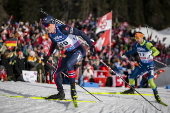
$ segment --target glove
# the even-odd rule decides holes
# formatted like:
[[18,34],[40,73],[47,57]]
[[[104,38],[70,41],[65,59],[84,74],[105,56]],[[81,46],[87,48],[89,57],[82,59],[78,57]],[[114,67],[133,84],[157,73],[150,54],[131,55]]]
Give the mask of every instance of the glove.
[[97,53],[95,49],[95,46],[93,45],[91,46],[90,47],[90,51],[92,56],[96,56],[96,52]]
[[121,56],[121,58],[125,59],[126,58],[127,58],[125,53],[122,53]]

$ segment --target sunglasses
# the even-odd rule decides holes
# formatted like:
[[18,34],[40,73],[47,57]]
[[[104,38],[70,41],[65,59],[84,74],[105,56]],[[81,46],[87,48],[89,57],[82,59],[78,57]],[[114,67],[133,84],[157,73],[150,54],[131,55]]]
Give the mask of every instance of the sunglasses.
[[135,39],[140,39],[140,37],[135,37]]
[[49,27],[51,25],[49,24],[43,24],[44,27]]

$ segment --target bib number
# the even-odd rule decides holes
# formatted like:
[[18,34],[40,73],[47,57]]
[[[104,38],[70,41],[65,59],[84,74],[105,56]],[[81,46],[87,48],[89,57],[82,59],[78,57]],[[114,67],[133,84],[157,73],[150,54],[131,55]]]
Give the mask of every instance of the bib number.
[[66,41],[62,41],[64,42],[58,43],[63,47],[65,46],[68,45],[68,42]]

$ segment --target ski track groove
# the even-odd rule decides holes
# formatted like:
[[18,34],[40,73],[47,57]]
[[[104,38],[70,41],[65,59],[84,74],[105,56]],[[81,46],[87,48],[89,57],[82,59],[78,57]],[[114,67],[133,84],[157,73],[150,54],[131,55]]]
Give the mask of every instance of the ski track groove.
[[[131,102],[131,101],[134,101],[132,100],[130,101],[128,100],[127,102],[123,102],[124,104],[122,105],[122,102],[120,107],[118,107],[112,110],[113,111],[117,110],[118,109],[122,108],[124,106],[128,105],[127,103]],[[118,103],[116,103],[118,105]],[[121,101],[120,101],[121,102]]]

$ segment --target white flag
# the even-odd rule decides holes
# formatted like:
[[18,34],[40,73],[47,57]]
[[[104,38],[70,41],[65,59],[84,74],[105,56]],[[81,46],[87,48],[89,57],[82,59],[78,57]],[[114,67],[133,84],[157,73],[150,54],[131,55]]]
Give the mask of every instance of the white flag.
[[96,34],[102,31],[104,31],[112,28],[112,12],[110,12],[108,13],[99,19],[97,25]]

